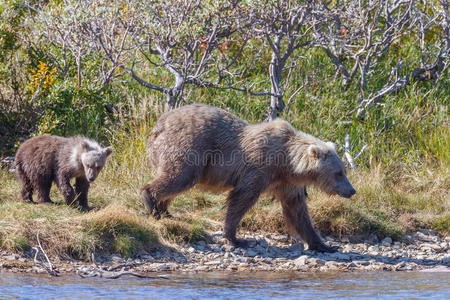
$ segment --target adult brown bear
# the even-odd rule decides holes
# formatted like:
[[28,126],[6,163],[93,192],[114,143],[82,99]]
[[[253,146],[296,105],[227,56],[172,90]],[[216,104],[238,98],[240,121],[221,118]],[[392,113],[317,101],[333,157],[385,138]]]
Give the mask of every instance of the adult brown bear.
[[245,246],[245,241],[236,239],[236,231],[240,221],[244,215],[256,202],[263,192],[271,193],[275,198],[281,201],[284,216],[289,227],[309,245],[309,249],[333,253],[337,249],[324,244],[313,228],[306,205],[306,185],[313,184],[330,194],[337,194],[348,199],[356,192],[346,177],[344,164],[337,155],[333,144],[324,142],[312,136],[295,130],[288,122],[278,119],[274,121],[251,125],[230,113],[217,108],[201,104],[195,104],[182,107],[163,114],[151,132],[148,143],[148,153],[155,176],[154,180],[143,187],[141,197],[148,211],[158,218],[167,212],[168,205],[175,196],[197,184],[206,188],[221,189],[231,189],[227,199],[227,209],[224,232],[226,238],[236,246]]

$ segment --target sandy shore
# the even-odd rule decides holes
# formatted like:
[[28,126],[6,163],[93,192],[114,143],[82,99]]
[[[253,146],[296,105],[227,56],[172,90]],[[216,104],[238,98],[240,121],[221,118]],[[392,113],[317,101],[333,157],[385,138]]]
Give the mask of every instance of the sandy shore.
[[[352,271],[406,271],[421,270],[450,272],[450,237],[440,237],[434,231],[422,230],[406,236],[403,242],[394,242],[388,237],[379,242],[376,237],[360,242],[350,242],[349,238],[334,239],[329,237],[325,238],[327,244],[340,246],[339,252],[333,253],[320,253],[313,251],[305,250],[302,243],[293,243],[287,235],[267,234],[249,234],[244,235],[250,243],[249,248],[244,249],[236,248],[226,243],[221,231],[211,233],[211,242],[207,243],[203,241],[193,244],[179,245],[168,245],[164,249],[150,253],[142,253],[133,259],[126,259],[117,254],[103,257],[94,257],[90,262],[56,258],[49,258],[58,274],[76,273],[87,276],[102,276],[106,277],[127,272],[146,274],[150,272],[192,272],[225,271],[272,271],[329,272]],[[45,269],[34,262],[33,251],[20,254],[0,251],[0,272],[14,272],[47,273]],[[45,262],[45,258],[41,255],[38,260]]]

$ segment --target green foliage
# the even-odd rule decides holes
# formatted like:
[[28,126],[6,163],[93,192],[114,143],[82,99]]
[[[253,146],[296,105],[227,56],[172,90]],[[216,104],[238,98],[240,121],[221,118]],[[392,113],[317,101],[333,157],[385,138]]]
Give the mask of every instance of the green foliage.
[[12,235],[7,235],[3,237],[0,236],[0,245],[1,247],[13,250],[22,252],[29,251],[31,248],[30,244],[27,238],[23,236],[11,234]]
[[158,237],[155,231],[135,221],[117,218],[113,218],[107,219],[96,219],[86,222],[85,227],[85,232],[89,235],[93,236],[100,243],[95,247],[104,252],[116,252],[128,257],[136,255],[138,251],[151,249],[156,247],[158,243]]

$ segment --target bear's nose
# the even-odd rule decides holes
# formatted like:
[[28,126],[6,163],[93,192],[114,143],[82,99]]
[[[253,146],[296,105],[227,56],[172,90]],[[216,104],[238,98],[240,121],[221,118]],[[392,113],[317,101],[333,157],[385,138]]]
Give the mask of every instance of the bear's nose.
[[350,192],[350,196],[353,196],[356,192],[356,191],[353,187]]

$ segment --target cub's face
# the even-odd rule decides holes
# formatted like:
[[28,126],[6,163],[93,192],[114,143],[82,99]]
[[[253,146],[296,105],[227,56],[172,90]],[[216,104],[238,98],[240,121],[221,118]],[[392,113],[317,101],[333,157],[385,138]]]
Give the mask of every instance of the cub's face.
[[107,157],[112,153],[112,147],[108,147],[101,150],[92,150],[85,152],[81,153],[81,161],[83,165],[86,178],[89,182],[93,182],[96,178],[101,170],[104,166],[106,162]]
[[317,184],[322,190],[331,195],[337,194],[342,197],[349,198],[355,194],[356,192],[346,176],[346,167],[333,148],[329,149],[321,149],[317,147],[311,150],[310,151],[312,155],[317,161],[315,173],[317,177]]

